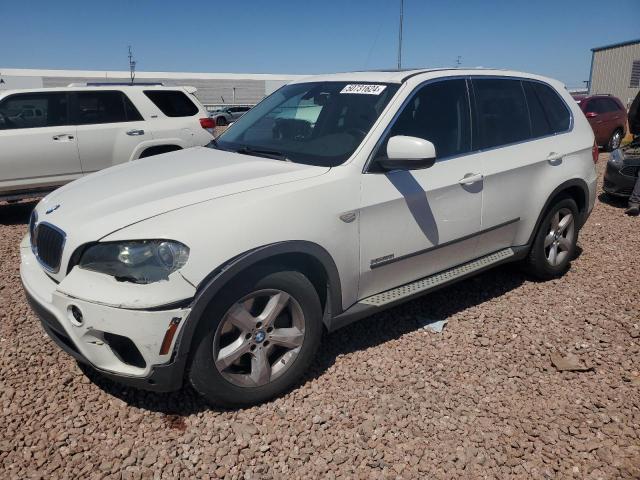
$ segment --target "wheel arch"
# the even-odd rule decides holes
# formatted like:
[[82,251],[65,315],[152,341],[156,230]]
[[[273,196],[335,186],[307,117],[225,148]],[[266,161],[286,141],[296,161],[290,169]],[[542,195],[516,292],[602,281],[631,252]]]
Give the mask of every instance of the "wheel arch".
[[578,207],[579,215],[579,222],[578,227],[582,228],[587,218],[589,198],[589,189],[587,184],[584,180],[575,178],[564,182],[554,189],[548,197],[543,207],[540,212],[530,236],[527,244],[531,245],[536,234],[545,215],[551,206],[562,196],[568,196],[574,199]]
[[182,150],[183,148],[182,146],[174,144],[158,144],[160,145],[155,145],[147,147],[140,152],[138,158],[144,158],[160,154],[167,153],[174,151]]
[[186,362],[193,345],[195,333],[205,310],[227,283],[249,269],[256,266],[271,265],[294,269],[305,274],[316,288],[322,303],[323,311],[323,324],[328,328],[332,317],[342,312],[342,295],[340,279],[336,265],[330,254],[320,245],[307,241],[285,241],[262,246],[243,253],[229,260],[215,269],[197,285],[197,292],[193,302],[191,311],[182,329],[176,342],[177,349],[175,361]]

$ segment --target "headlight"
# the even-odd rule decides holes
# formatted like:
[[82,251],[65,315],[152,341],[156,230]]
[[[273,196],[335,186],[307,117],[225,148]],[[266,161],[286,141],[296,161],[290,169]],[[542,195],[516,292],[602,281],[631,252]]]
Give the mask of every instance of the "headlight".
[[98,243],[88,248],[83,254],[79,263],[79,267],[113,276],[118,280],[144,284],[151,283],[167,279],[169,275],[183,267],[187,262],[189,255],[189,248],[179,242],[167,240],[142,240],[140,241],[112,242]]
[[622,168],[624,164],[624,160],[625,158],[624,154],[621,149],[617,149],[613,151],[612,151],[610,155],[610,157],[608,161],[610,164],[618,169]]

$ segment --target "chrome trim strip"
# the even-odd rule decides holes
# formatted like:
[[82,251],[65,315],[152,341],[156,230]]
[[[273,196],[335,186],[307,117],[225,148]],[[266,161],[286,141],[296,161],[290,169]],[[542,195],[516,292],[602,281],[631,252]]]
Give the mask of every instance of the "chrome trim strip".
[[507,221],[479,231],[470,234],[444,243],[397,257],[381,261],[370,266],[371,270],[416,256],[431,252],[463,241],[471,239],[475,237],[498,229],[520,221],[520,217],[518,217]]

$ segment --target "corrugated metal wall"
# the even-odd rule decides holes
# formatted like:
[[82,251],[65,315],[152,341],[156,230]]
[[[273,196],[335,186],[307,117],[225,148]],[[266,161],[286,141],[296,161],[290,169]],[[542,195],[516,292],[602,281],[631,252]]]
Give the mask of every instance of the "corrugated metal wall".
[[593,52],[592,76],[591,77],[590,94],[611,94],[619,98],[622,102],[628,106],[638,93],[640,88],[630,87],[631,74],[633,62],[640,60],[640,43],[636,43],[628,45],[600,50]]
[[[235,87],[235,104],[255,104],[261,100],[274,89],[271,80],[268,92],[264,80],[235,80],[213,79],[182,79],[148,78],[144,77],[138,81],[143,82],[162,83],[166,86],[192,86],[197,88],[196,96],[204,104],[212,104],[233,103],[233,90]],[[97,78],[73,77],[42,77],[44,87],[59,87],[66,86],[71,83],[102,82],[128,82],[130,78],[116,78],[110,77],[103,80]],[[283,81],[278,84],[283,85],[287,81]]]

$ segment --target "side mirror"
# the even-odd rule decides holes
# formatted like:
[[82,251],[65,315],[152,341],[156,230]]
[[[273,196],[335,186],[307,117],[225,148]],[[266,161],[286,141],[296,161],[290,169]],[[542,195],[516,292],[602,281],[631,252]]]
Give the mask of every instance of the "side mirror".
[[585,114],[587,118],[594,118],[598,116],[598,114],[594,112],[588,112]]
[[390,138],[387,144],[387,158],[382,158],[378,160],[379,164],[386,170],[411,170],[428,168],[434,165],[436,160],[436,150],[434,144],[427,140],[416,137],[398,135]]

